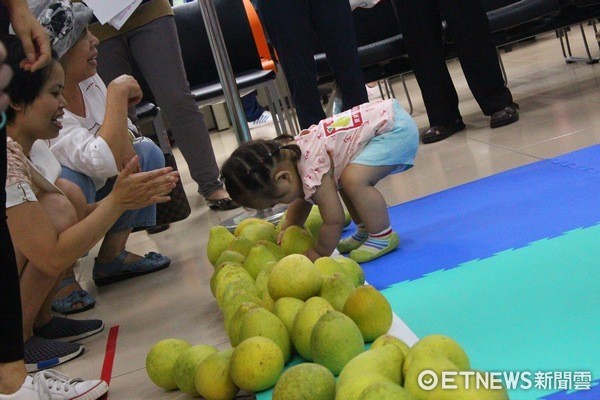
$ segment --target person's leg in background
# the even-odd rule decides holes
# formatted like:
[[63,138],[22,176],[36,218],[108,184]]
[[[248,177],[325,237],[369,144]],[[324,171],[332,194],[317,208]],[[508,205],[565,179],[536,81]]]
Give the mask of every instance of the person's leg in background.
[[459,59],[470,89],[483,112],[488,117],[513,105],[513,99],[510,91],[505,85],[502,74],[495,45],[493,41],[487,17],[484,8],[479,0],[465,0],[458,2],[450,0],[438,0],[442,15],[448,23],[448,28],[457,48]]
[[[185,73],[173,16],[165,16],[124,34],[101,42],[98,47],[99,52],[98,72],[106,84],[121,74],[132,70],[130,56],[134,59],[149,86],[156,101],[166,114],[175,140],[188,165],[192,178],[198,183],[200,194],[212,204],[219,201],[223,205],[222,209],[229,209],[237,207],[236,203],[226,201],[228,196],[219,177],[219,170],[203,115],[198,108],[190,92]],[[169,60],[168,73],[164,74],[165,60]],[[156,54],[162,54],[159,59]]]
[[310,2],[311,17],[316,31],[324,46],[328,62],[334,74],[335,80],[342,96],[342,109],[346,110],[369,101],[357,49],[358,48],[350,5],[347,0],[330,0],[326,1],[314,0]]
[[435,0],[395,0],[398,7],[398,15],[410,61],[422,95],[431,127],[444,127],[456,132],[464,128],[458,106],[458,97],[446,64],[443,42],[441,19]]
[[[309,33],[312,29],[310,9],[308,1],[298,0],[274,1],[270,0],[256,0],[257,11],[276,50],[283,68],[297,113],[301,129],[307,128],[311,125],[316,124],[326,116],[321,103],[321,98],[317,85],[317,73],[314,58],[313,44],[311,42]],[[335,29],[331,25],[329,29]]]

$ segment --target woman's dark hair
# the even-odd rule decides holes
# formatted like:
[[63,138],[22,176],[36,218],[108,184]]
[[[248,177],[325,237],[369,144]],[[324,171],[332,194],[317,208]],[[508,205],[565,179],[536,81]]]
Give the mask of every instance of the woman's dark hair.
[[294,161],[298,160],[302,152],[296,144],[289,144],[294,138],[289,135],[281,135],[271,140],[259,139],[244,143],[232,153],[231,157],[225,162],[221,170],[226,189],[232,199],[245,205],[243,200],[253,195],[274,195],[273,188],[272,171],[275,165],[275,161],[280,161],[285,157],[281,150],[285,149],[290,150]]
[[[20,62],[26,58],[25,52],[19,39],[13,35],[9,35],[2,38],[7,51],[6,63],[11,67],[13,73],[13,77],[6,91],[10,98],[11,103],[16,104],[22,104],[26,106],[32,103],[39,95],[44,85],[47,81],[53,69],[53,63],[57,61],[56,53],[52,50],[52,61],[44,67],[34,72],[30,72],[25,70],[20,67]],[[15,116],[15,111],[11,106],[6,111],[7,120],[9,123],[13,121]]]

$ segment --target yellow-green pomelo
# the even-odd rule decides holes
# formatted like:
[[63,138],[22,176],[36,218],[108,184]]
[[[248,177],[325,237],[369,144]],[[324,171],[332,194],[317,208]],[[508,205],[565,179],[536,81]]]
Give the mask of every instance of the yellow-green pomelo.
[[391,381],[397,384],[401,383],[401,368],[404,358],[401,350],[395,346],[386,346],[381,348],[368,350],[358,355],[347,363],[338,377],[338,383],[343,383],[356,379],[356,377],[366,373],[375,373],[386,377]]
[[[216,298],[217,288],[220,286],[226,286],[230,283],[236,281],[240,280],[244,280],[251,284],[255,282],[251,276],[240,264],[234,263],[227,263],[220,266],[215,269],[215,273],[211,278],[211,290]],[[224,290],[224,287],[221,287],[220,291]]]
[[289,334],[282,321],[272,313],[263,308],[254,308],[245,313],[242,317],[239,333],[239,343],[248,338],[258,336],[269,338],[279,346],[282,352],[284,358],[284,362],[288,361],[291,355],[291,343]]
[[333,307],[324,299],[320,297],[312,297],[306,301],[302,307],[298,311],[294,320],[291,337],[293,345],[297,352],[307,361],[312,361],[311,351],[310,350],[312,329],[322,315],[329,311],[334,311]]
[[211,227],[207,247],[207,257],[213,266],[216,266],[216,262],[222,252],[226,250],[235,237],[232,233],[227,230],[228,229],[221,225],[218,225]]
[[359,400],[415,400],[417,399],[402,387],[392,382],[383,381],[381,382],[375,382],[363,390],[358,399]]
[[[321,257],[317,259],[314,263],[316,267],[320,270],[323,276],[330,275],[334,273],[341,273],[346,274],[345,269],[341,264],[331,257],[325,256],[326,257]],[[354,285],[354,277],[350,280]]]
[[287,209],[281,216],[280,220],[279,221],[276,226],[276,233],[279,234],[285,224],[285,222],[287,214]]
[[220,265],[216,267],[210,279],[210,290],[214,297],[215,293],[216,285],[218,280],[218,276],[222,270],[226,267],[229,269],[232,267],[244,269],[242,264],[233,262],[229,263],[229,262]]
[[286,229],[283,234],[280,245],[286,254],[303,254],[314,246],[314,241],[309,231],[301,227],[293,225],[287,228]]
[[221,309],[224,315],[225,319],[231,318],[237,309],[242,303],[247,302],[251,302],[260,305],[262,300],[256,295],[251,293],[241,287],[236,290],[228,291],[224,296],[223,307],[222,305]]
[[392,382],[385,376],[377,373],[369,372],[365,372],[364,374],[358,375],[352,380],[344,382],[337,381],[336,386],[336,400],[357,400],[363,391],[375,383],[382,382]]
[[363,335],[365,342],[371,342],[380,336],[388,332],[392,324],[393,316],[391,306],[387,300],[377,289],[369,285],[357,287],[348,297],[345,303],[343,310],[344,314],[348,315],[359,327]]
[[330,275],[326,275],[322,277],[322,284],[320,293],[320,297],[325,298],[334,308],[336,310],[341,312],[343,309],[347,299],[349,296],[355,289],[352,283],[346,275],[342,273],[337,272]]
[[191,347],[183,351],[179,356],[174,364],[173,375],[175,382],[180,390],[185,393],[195,397],[199,396],[194,383],[197,368],[204,359],[217,352],[216,348],[209,345],[200,344]]
[[346,210],[344,210],[345,221],[344,222],[344,227],[347,227],[352,221],[352,219],[350,213]]
[[233,251],[237,252],[241,254],[245,257],[247,256],[250,250],[256,243],[245,237],[239,236],[241,237],[236,237],[232,240],[227,249]]
[[412,346],[410,353],[406,359],[403,368],[405,372],[408,369],[413,361],[426,355],[438,354],[448,359],[461,370],[470,370],[470,364],[468,356],[460,344],[448,336],[439,334],[431,334],[422,338]]
[[239,387],[247,391],[254,392],[262,391],[271,388],[277,381],[282,373],[284,365],[284,359],[280,347],[270,339],[259,336],[255,336],[246,339],[239,343],[233,352],[230,365],[230,373],[234,383]]
[[427,400],[509,400],[506,388],[496,383],[487,387],[482,383],[478,383],[475,375],[475,371],[467,371],[473,373],[467,376],[454,376],[454,382],[450,383],[458,387],[454,389],[447,388],[443,389],[439,386],[430,392]]
[[171,338],[162,340],[153,345],[146,357],[146,370],[148,375],[152,382],[163,389],[172,390],[177,389],[177,385],[174,379],[173,372],[175,363],[180,354],[192,345],[185,340]]
[[231,298],[231,294],[228,294],[228,292],[236,291],[242,289],[253,295],[258,297],[258,291],[255,285],[253,280],[251,281],[242,278],[238,279],[231,280],[227,282],[223,281],[217,283],[215,297],[222,309],[226,305]]
[[349,361],[364,351],[364,343],[362,335],[355,323],[348,317],[340,312],[336,311],[328,311],[321,316],[313,328],[310,343],[311,344],[310,351],[314,362],[324,366],[330,370],[334,375],[338,375]]
[[231,316],[226,319],[225,327],[232,346],[235,347],[239,342],[239,333],[241,326],[242,319],[243,315],[252,309],[260,307],[259,305],[253,302],[242,302],[236,309]]
[[262,294],[261,298],[262,302],[262,307],[269,311],[269,312],[273,312],[275,303],[273,299],[269,295],[268,291],[264,291]]
[[272,253],[267,246],[256,244],[250,251],[244,261],[244,267],[254,279],[256,279],[261,269],[269,262],[276,262],[280,259]]
[[229,264],[234,263],[243,265],[245,260],[245,256],[240,253],[236,251],[226,249],[226,250],[222,252],[215,263],[216,268],[224,264]]
[[299,254],[291,254],[278,261],[271,271],[268,281],[268,290],[271,297],[274,301],[282,297],[293,297],[305,300],[316,295],[320,292],[322,279],[319,271],[307,256]]
[[291,338],[294,321],[296,316],[298,312],[304,305],[304,301],[296,298],[290,297],[282,297],[276,301],[274,305],[273,312],[284,324]]
[[258,225],[268,226],[272,225],[274,226],[275,225],[270,222],[262,219],[261,218],[251,217],[252,218],[247,218],[243,220],[238,224],[234,230],[233,234],[236,238],[242,235],[244,230],[249,226]]
[[371,345],[370,349],[375,349],[389,345],[396,345],[402,350],[405,360],[408,355],[410,351],[410,347],[403,341],[397,337],[390,334],[384,334],[375,339]]
[[302,363],[291,367],[285,371],[283,373],[275,385],[272,396],[272,400],[334,400],[335,396],[335,379],[332,373],[326,368],[320,365],[312,363]]
[[268,291],[267,284],[268,286],[268,280],[271,272],[273,268],[276,264],[276,262],[272,261],[265,264],[261,269],[258,274],[256,278],[255,284],[260,294]]
[[350,278],[356,288],[357,287],[362,286],[365,282],[365,277],[364,272],[361,266],[355,261],[349,258],[340,255],[332,257],[335,261],[341,264],[343,272]]
[[261,240],[266,240],[275,243],[277,239],[276,228],[274,224],[269,222],[266,224],[253,224],[246,227],[242,232],[240,236],[247,238],[253,242],[256,243]]
[[286,255],[281,246],[275,243],[265,240],[260,240],[255,244],[259,245],[263,245],[267,247],[271,252],[274,255],[278,258],[278,260],[282,258]]
[[320,211],[318,206],[313,206],[304,224],[305,229],[307,229],[311,234],[315,243],[318,239],[319,230],[320,230],[323,223],[323,220],[321,216]]
[[[404,375],[404,388],[419,400],[428,400],[433,391],[441,390],[442,374],[443,371],[457,371],[460,369],[449,360],[439,354],[434,353],[432,354],[423,354],[420,358],[414,359]],[[432,375],[437,376],[437,387],[432,390],[427,390],[421,387],[419,382],[428,381],[434,379]],[[424,371],[428,371],[421,379],[419,377]],[[389,348],[394,346],[385,346]]]
[[239,389],[232,380],[229,372],[230,366],[230,360],[233,353],[234,349],[230,349],[219,351],[209,356],[197,367],[195,378],[195,385],[196,389],[205,400],[233,400],[239,391]]

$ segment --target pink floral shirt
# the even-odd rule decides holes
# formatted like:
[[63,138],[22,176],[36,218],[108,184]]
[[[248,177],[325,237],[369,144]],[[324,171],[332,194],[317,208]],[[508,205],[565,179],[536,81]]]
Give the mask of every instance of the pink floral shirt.
[[386,100],[378,102],[366,103],[321,121],[318,125],[313,125],[294,138],[301,150],[302,156],[298,163],[298,169],[303,185],[305,200],[309,200],[321,183],[322,177],[331,170],[330,156],[333,161],[333,173],[335,182],[338,183],[344,169],[364,148],[371,138],[383,132],[390,131],[394,125],[392,100]]

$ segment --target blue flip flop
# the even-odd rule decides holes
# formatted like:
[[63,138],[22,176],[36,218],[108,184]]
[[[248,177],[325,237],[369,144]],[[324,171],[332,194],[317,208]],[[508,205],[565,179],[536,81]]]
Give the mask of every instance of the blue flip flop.
[[[78,313],[94,308],[96,301],[86,290],[80,289],[78,290],[74,290],[67,296],[63,298],[53,300],[51,306],[52,311],[66,315]],[[62,280],[57,289],[58,291],[76,281],[74,276],[68,276]],[[84,304],[78,308],[74,306],[79,303]]]
[[132,263],[123,262],[129,253],[124,249],[115,259],[108,263],[101,264],[95,261],[93,271],[93,278],[94,282],[97,286],[101,286],[127,279],[155,272],[167,268],[170,264],[170,259],[160,253],[152,252],[145,254],[144,258]]

